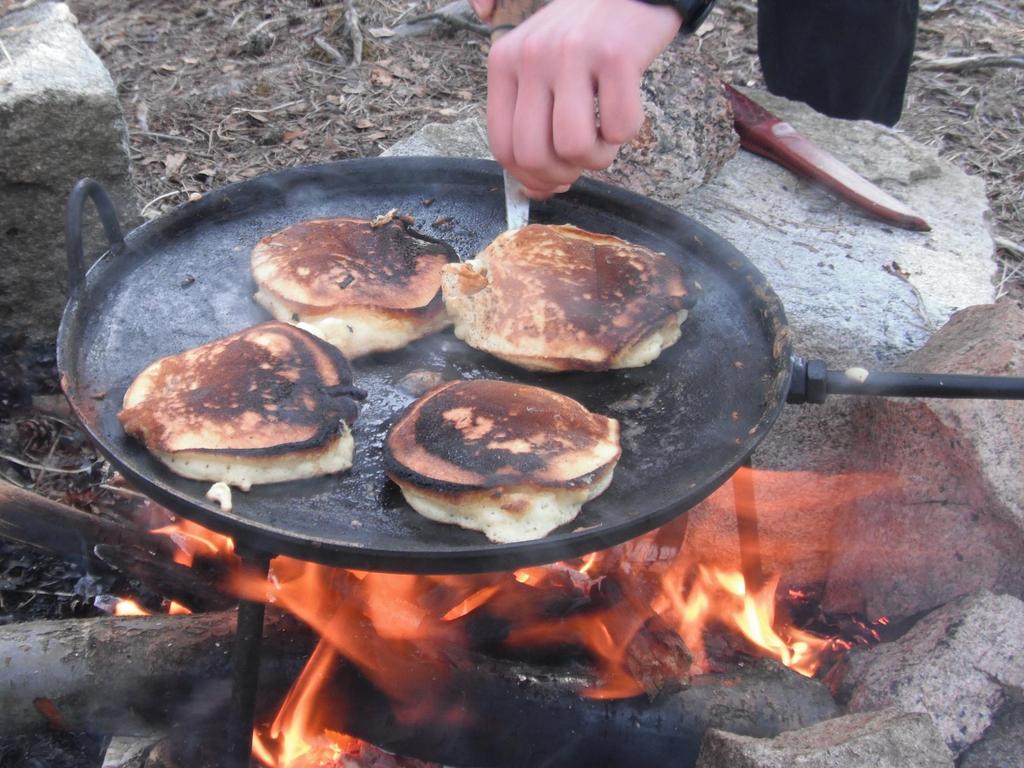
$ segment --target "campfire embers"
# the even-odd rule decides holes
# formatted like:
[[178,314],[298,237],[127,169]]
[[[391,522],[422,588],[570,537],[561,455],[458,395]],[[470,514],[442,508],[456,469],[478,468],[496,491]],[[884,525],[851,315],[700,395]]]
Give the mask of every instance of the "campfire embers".
[[[781,716],[793,728],[831,714],[831,704],[808,689],[789,689],[776,672],[763,672],[754,684],[766,689],[767,717],[745,714],[743,723],[712,721],[712,703],[745,690],[730,674],[752,657],[769,657],[807,677],[821,676],[856,642],[872,642],[872,627],[849,624],[847,633],[808,631],[808,626],[835,630],[819,612],[808,613],[807,595],[792,590],[777,604],[778,576],[751,590],[739,569],[691,562],[680,550],[685,524],[677,523],[616,548],[573,561],[497,574],[462,576],[418,576],[335,569],[285,558],[274,559],[268,581],[235,570],[232,588],[247,599],[266,600],[297,617],[322,639],[277,712],[254,733],[254,756],[270,768],[329,765],[364,748],[351,732],[396,751],[451,763],[482,765],[537,764],[530,750],[611,764],[619,746],[604,744],[598,733],[626,733],[639,722],[661,734],[632,749],[694,752],[708,724],[763,736],[777,732]],[[184,522],[158,530],[176,542],[179,563],[198,563],[217,557],[234,562],[230,540]],[[550,732],[543,748],[537,740],[550,731],[549,718],[574,734],[588,734],[572,747]],[[796,698],[816,702],[810,713],[796,706]],[[493,727],[497,719],[513,723],[507,734]],[[528,725],[531,736],[523,746],[514,742]]]
[[[325,732],[348,730],[400,751],[464,765],[534,764],[523,749],[565,757],[570,747],[551,732],[549,720],[570,733],[588,735],[570,748],[575,759],[607,760],[622,748],[603,743],[598,734],[627,732],[639,723],[659,736],[643,745],[652,757],[695,749],[709,719],[712,703],[723,695],[741,697],[737,678],[723,674],[745,653],[773,653],[807,675],[844,644],[793,627],[772,629],[774,583],[752,596],[744,592],[742,575],[697,567],[680,610],[659,591],[683,582],[684,564],[677,563],[660,579],[622,576],[628,563],[619,560],[611,572],[603,571],[600,560],[613,560],[618,553],[612,550],[583,573],[584,562],[521,570],[511,574],[465,577],[421,577],[355,573],[290,562],[271,571],[270,599],[312,626],[323,640],[270,727],[256,731],[256,754],[264,765],[283,768],[322,744]],[[796,700],[814,700],[813,690],[780,687],[793,676],[769,673],[765,708],[794,726],[815,721],[832,710],[822,687],[815,713],[797,712]],[[749,629],[749,638],[716,643],[718,658],[712,657],[703,638]],[[775,730],[754,713],[750,722],[730,725],[765,736]],[[700,642],[696,664],[671,620]],[[268,585],[251,584],[241,587],[250,598]],[[689,688],[691,670],[721,674],[705,675]],[[516,734],[531,733],[528,745],[516,745]],[[508,722],[504,736],[494,722]],[[440,740],[430,732],[454,734]],[[543,748],[535,741],[547,733]]]
[[[197,583],[227,573],[233,593],[265,601],[294,615],[320,639],[318,647],[284,696],[280,668],[265,674],[253,753],[263,766],[290,768],[385,760],[377,748],[452,765],[497,766],[573,764],[622,765],[673,759],[694,762],[701,737],[710,726],[764,737],[835,715],[833,699],[819,680],[853,642],[872,642],[872,628],[821,614],[814,600],[792,589],[777,596],[776,579],[763,580],[753,589],[736,564],[694,562],[682,545],[686,531],[686,517],[622,546],[571,561],[501,573],[466,576],[416,576],[333,569],[285,558],[275,558],[268,579],[243,573],[230,540],[183,521],[159,527],[153,554],[168,542],[176,552],[159,555],[171,566],[193,574]],[[140,600],[136,613],[199,610],[198,615],[176,617],[181,632],[210,616],[201,605],[167,598],[161,607]],[[138,669],[142,690],[170,690],[189,697],[196,688],[143,683],[148,670]],[[164,704],[154,708],[146,693],[127,697],[158,712],[182,711]],[[160,573],[165,596],[182,594],[181,584]],[[171,617],[144,620],[160,623],[170,643],[177,643]],[[200,662],[198,669],[223,670],[228,658],[217,654],[215,663]],[[82,687],[76,682],[57,706],[73,701]],[[67,712],[89,724],[94,714]],[[135,552],[139,546],[131,541],[119,550]],[[267,699],[272,685],[283,699]],[[175,661],[187,666],[190,650]],[[779,660],[751,664],[756,656]]]

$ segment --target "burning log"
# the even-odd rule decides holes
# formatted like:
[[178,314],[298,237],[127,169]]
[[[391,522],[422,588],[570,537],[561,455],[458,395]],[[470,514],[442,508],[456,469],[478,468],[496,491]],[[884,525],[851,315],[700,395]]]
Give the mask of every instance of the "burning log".
[[220,586],[226,583],[228,576],[226,567],[220,568],[220,578],[213,578],[206,572],[179,564],[140,546],[119,546],[100,544],[94,548],[95,554],[101,561],[144,584],[150,590],[163,597],[177,602],[193,611],[203,612],[229,609],[237,603],[237,599]]
[[[234,612],[221,612],[202,615],[158,616],[139,618],[108,617],[67,621],[34,621],[0,627],[0,656],[4,670],[0,693],[0,737],[54,728],[76,732],[139,735],[165,731],[171,725],[193,722],[209,727],[230,699],[230,657],[235,628]],[[314,638],[296,620],[271,610],[264,631],[264,648],[260,691],[271,707],[294,679],[314,646]]]
[[181,604],[194,611],[223,610],[233,606],[238,600],[224,588],[230,568],[224,560],[204,558],[201,567],[187,567],[174,561],[170,555],[174,547],[170,539],[143,532],[134,527],[79,510],[14,486],[0,483],[0,537],[46,551],[86,569],[111,568],[139,581],[155,594]]
[[760,662],[728,674],[710,674],[694,678],[690,687],[670,693],[613,700],[580,699],[578,688],[593,683],[592,672],[581,666],[543,667],[519,661],[502,660],[473,654],[457,662],[434,703],[437,713],[462,713],[456,722],[404,722],[394,716],[386,698],[349,667],[335,677],[331,701],[351,703],[333,708],[331,726],[394,752],[452,765],[497,766],[551,766],[694,765],[703,733],[712,727],[744,735],[767,737],[837,716],[838,710],[826,688],[817,681],[802,677],[773,662]]
[[630,675],[640,683],[649,695],[678,690],[690,681],[690,670],[692,658],[682,639],[676,633],[666,626],[659,616],[655,615],[648,620],[632,640],[626,650],[625,665]]
[[[593,670],[581,664],[547,665],[498,659],[476,653],[452,652],[447,678],[439,681],[431,706],[438,713],[462,712],[455,722],[399,722],[390,701],[351,666],[341,665],[331,681],[331,725],[396,752],[453,764],[492,765],[555,764],[570,760],[590,765],[650,763],[670,756],[677,765],[695,761],[700,740],[708,726],[748,735],[769,736],[835,715],[835,707],[825,687],[772,663],[757,664],[734,673],[698,676],[687,690],[615,700],[581,700],[577,690],[593,683]],[[234,618],[229,612],[201,615],[133,619],[109,618],[59,622],[32,622],[0,628],[0,658],[9,659],[0,693],[0,736],[40,730],[50,726],[101,733],[143,734],[188,722],[215,723],[229,696],[228,669]],[[311,635],[278,613],[268,620],[260,691],[270,706],[297,674],[312,646]]]
[[84,512],[9,484],[0,482],[0,537],[49,552],[65,560],[85,567],[94,566],[99,562],[94,553],[94,547],[99,544],[138,546],[154,549],[160,546],[160,541],[132,527]]

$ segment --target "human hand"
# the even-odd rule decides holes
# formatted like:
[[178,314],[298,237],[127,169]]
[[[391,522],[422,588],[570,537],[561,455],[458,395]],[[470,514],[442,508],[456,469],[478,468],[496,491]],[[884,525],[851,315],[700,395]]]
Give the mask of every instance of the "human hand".
[[[540,199],[565,190],[585,169],[598,170],[610,166],[620,145],[634,138],[643,121],[640,88],[643,72],[674,37],[682,21],[673,7],[648,5],[637,0],[554,0],[492,45],[488,63],[488,132],[491,149],[496,159],[526,186],[529,195]],[[486,22],[492,16],[495,0],[469,0],[476,13]]]

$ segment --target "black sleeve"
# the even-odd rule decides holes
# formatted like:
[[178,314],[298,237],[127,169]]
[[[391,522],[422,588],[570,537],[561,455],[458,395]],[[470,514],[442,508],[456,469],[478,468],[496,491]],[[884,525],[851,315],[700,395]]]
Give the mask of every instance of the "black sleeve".
[[919,0],[758,0],[758,52],[768,89],[773,93],[805,102],[824,114],[841,118],[870,120],[889,125],[895,124],[902,112],[904,94],[915,42]]

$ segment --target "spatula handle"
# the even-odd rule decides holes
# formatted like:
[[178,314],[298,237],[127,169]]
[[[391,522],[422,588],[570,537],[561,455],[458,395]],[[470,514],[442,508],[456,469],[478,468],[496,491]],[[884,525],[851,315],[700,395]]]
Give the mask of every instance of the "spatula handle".
[[510,30],[526,19],[545,4],[545,0],[495,0],[494,8],[491,19],[492,32],[491,37],[492,41],[496,41],[501,35]]

